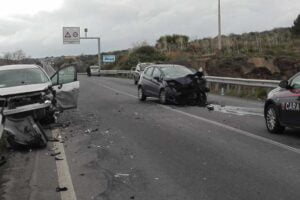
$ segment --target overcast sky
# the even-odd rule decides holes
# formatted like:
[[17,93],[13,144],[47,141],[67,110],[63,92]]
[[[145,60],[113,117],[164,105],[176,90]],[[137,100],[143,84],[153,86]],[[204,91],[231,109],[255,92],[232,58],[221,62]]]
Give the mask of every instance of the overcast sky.
[[[46,0],[1,0],[0,13],[0,53],[22,49],[28,54],[34,57],[56,56],[63,55],[97,54],[97,46],[96,41],[81,41],[81,45],[62,45],[62,26],[76,26],[81,27],[82,35],[85,27],[89,29],[88,36],[100,36],[102,41],[102,50],[107,51],[131,48],[137,42],[146,41],[150,44],[154,44],[159,37],[166,34],[186,34],[192,39],[210,36],[214,37],[217,33],[217,0]],[[294,20],[300,12],[300,0],[222,0],[222,10],[223,34],[268,30],[277,27],[286,27],[291,26]]]

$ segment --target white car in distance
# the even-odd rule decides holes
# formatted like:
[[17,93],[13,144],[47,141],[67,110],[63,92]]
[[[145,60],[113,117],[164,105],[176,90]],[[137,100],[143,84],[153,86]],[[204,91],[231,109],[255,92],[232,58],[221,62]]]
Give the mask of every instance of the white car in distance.
[[90,66],[91,75],[94,76],[100,76],[101,74],[101,67],[96,65],[91,65],[93,66]]

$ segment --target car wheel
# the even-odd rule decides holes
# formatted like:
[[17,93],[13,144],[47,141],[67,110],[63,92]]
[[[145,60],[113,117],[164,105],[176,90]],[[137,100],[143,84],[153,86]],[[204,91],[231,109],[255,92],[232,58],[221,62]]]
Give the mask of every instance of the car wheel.
[[138,99],[141,101],[145,101],[147,97],[146,96],[142,87],[139,87],[138,90]]
[[284,131],[285,127],[281,125],[280,124],[278,117],[278,112],[277,114],[276,106],[273,104],[272,104],[268,106],[266,111],[265,118],[266,122],[266,126],[269,132],[272,133],[282,133]]
[[160,91],[159,98],[160,103],[165,105],[166,103],[167,105],[167,95],[165,90],[163,89]]

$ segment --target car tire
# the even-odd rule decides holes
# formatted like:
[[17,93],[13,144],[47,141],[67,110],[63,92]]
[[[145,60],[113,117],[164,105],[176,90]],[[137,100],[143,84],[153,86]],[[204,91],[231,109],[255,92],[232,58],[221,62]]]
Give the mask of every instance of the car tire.
[[141,86],[139,87],[138,88],[138,99],[141,101],[145,101],[147,97],[146,96],[144,92],[144,90]]
[[159,100],[161,104],[166,105],[167,103],[167,95],[166,90],[162,89],[159,94]]
[[266,126],[269,132],[274,134],[278,134],[282,133],[285,129],[285,127],[281,125],[279,121],[278,112],[275,105],[273,104],[271,104],[267,107],[265,115]]

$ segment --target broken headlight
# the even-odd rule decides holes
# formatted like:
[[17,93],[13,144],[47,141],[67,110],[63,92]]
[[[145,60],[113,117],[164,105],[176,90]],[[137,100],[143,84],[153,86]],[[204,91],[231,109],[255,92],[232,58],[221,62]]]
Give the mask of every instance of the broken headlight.
[[54,98],[53,94],[51,90],[48,90],[42,93],[42,99],[45,101],[51,101],[51,103]]

